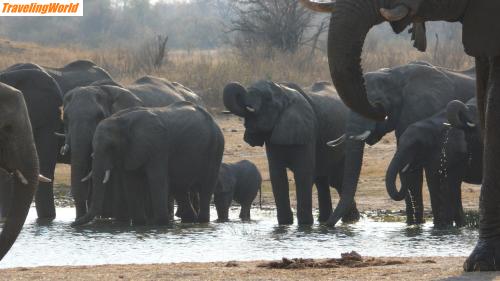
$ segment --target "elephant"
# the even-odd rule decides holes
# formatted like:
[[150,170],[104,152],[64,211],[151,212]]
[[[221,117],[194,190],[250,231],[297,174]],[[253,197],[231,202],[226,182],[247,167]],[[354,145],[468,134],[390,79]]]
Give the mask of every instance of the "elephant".
[[112,80],[111,76],[108,72],[91,61],[85,60],[77,60],[72,62],[61,68],[41,66],[31,63],[21,63],[10,66],[3,72],[8,72],[18,70],[34,69],[47,72],[51,77],[55,79],[64,95],[71,90],[78,87],[89,85],[96,81],[107,80]]
[[[41,174],[53,179],[56,165],[59,148],[58,144],[59,140],[55,133],[61,126],[61,119],[62,93],[56,81],[44,71],[29,69],[23,70],[16,70],[0,73],[0,82],[13,87],[21,91],[25,100],[27,107],[39,160],[39,167]],[[53,185],[51,181],[50,183],[40,183],[35,194],[36,211],[39,219],[47,220],[51,220],[55,218],[56,214],[53,191]],[[0,200],[4,200],[9,196],[3,193]]]
[[[312,210],[312,185],[315,184],[318,191],[319,215],[319,222],[325,222],[332,212],[330,186],[336,187],[340,194],[344,165],[345,152],[342,144],[340,149],[332,149],[326,145],[327,141],[339,137],[344,134],[348,110],[336,95],[332,86],[321,83],[312,86],[307,95],[299,86],[289,83],[277,83],[263,80],[257,82],[246,88],[235,82],[227,84],[223,92],[224,105],[231,113],[243,117],[245,126],[244,141],[253,146],[265,146],[268,162],[273,193],[277,209],[278,224],[293,224],[293,215],[290,206],[288,180],[286,171],[287,167],[293,172],[296,184],[297,204],[297,218],[299,224],[308,225],[313,223]],[[344,216],[346,222],[356,221],[359,217],[359,212],[354,204]]]
[[9,204],[4,225],[0,237],[0,261],[6,255],[17,238],[22,228],[27,216],[39,180],[45,182],[50,180],[39,174],[39,166],[37,153],[29,116],[25,100],[22,93],[17,89],[0,82],[0,190],[10,190],[8,200],[8,202],[2,202],[2,209],[5,209],[3,204]]
[[362,47],[367,33],[373,26],[387,21],[391,23],[393,30],[397,33],[402,32],[409,24],[413,23],[413,38],[418,49],[424,51],[426,46],[425,21],[441,21],[460,22],[464,25],[462,39],[466,53],[475,58],[477,92],[476,92],[479,120],[484,145],[483,178],[480,200],[480,227],[478,243],[464,265],[465,271],[484,271],[499,270],[500,266],[495,261],[500,259],[500,132],[497,124],[500,119],[500,38],[496,35],[500,34],[500,22],[497,16],[500,12],[500,2],[487,0],[395,0],[391,1],[381,0],[368,1],[364,0],[339,0],[332,2],[314,2],[310,0],[299,0],[306,6],[317,11],[331,13],[331,24],[329,29],[328,50],[328,57],[332,78],[342,100],[352,109],[363,116],[377,120],[384,120],[388,112],[380,102],[369,101],[364,84],[360,62]]
[[[182,222],[210,222],[210,204],[217,180],[224,148],[224,138],[222,132],[210,114],[202,107],[183,100],[161,108],[149,108],[139,107],[123,110],[102,121],[97,127],[93,141],[94,157],[92,163],[92,176],[94,184],[90,209],[86,215],[77,219],[72,226],[86,224],[102,212],[106,184],[115,168],[124,169],[127,196],[131,204],[143,204],[143,200],[138,199],[150,193],[154,224],[165,224],[169,223],[167,207],[168,197],[171,192],[180,206]],[[199,212],[194,210],[189,197],[190,192],[199,194]],[[144,221],[144,208],[138,205],[132,220]],[[140,185],[142,175],[147,179],[145,184]]]
[[[349,208],[354,197],[359,179],[363,158],[365,144],[374,145],[384,136],[393,131],[398,140],[408,126],[416,122],[432,116],[446,107],[448,102],[455,99],[466,101],[473,97],[475,89],[474,84],[474,78],[469,76],[467,72],[457,72],[434,66],[425,62],[413,62],[406,65],[383,69],[364,74],[368,97],[372,100],[377,100],[388,109],[389,114],[386,120],[377,122],[362,116],[353,111],[348,114],[345,135],[329,144],[335,146],[341,143],[345,144],[346,155],[342,187],[344,192],[350,195],[341,196],[339,206],[328,220],[327,224],[334,225],[345,212],[345,208]],[[407,224],[418,224],[423,222],[423,213],[421,209],[417,210],[411,197],[406,197]],[[417,190],[421,190],[423,181],[423,169],[415,169],[401,176],[404,184],[415,186]]]
[[259,190],[261,189],[262,179],[261,175],[255,164],[247,160],[243,160],[235,163],[222,163],[219,172],[218,180],[214,194],[214,202],[217,212],[219,221],[228,221],[228,211],[233,200],[241,205],[240,215],[239,216],[242,221],[250,221],[250,212],[251,206]]
[[[424,168],[431,199],[432,210],[435,227],[448,227],[454,224],[459,227],[465,225],[461,196],[461,183],[480,184],[482,179],[482,148],[477,123],[477,118],[472,113],[467,121],[461,119],[462,112],[470,112],[476,110],[476,100],[474,97],[465,104],[460,101],[451,101],[445,109],[433,116],[410,125],[400,137],[397,150],[389,166],[386,176],[386,189],[393,200],[402,200],[406,197],[410,198],[419,217],[423,212],[422,193],[421,186],[404,185],[399,192],[395,185],[397,173],[403,174],[412,170]],[[452,127],[447,123],[449,116],[460,129]]]
[[[82,217],[87,212],[89,195],[89,184],[85,179],[91,179],[88,176],[91,169],[92,141],[95,130],[100,121],[123,109],[139,106],[152,107],[166,106],[175,102],[187,100],[187,99],[201,103],[201,99],[187,88],[177,83],[172,83],[167,80],[150,76],[146,76],[137,80],[125,89],[111,80],[97,82],[90,86],[76,88],[64,96],[64,118],[66,143],[61,152],[71,154],[72,163],[71,168],[71,187],[76,209],[76,218]],[[123,212],[123,205],[125,198],[120,199],[116,198],[114,210],[109,211],[120,216]],[[115,181],[119,177],[115,177],[112,182],[116,186]],[[128,219],[125,213],[122,218]]]

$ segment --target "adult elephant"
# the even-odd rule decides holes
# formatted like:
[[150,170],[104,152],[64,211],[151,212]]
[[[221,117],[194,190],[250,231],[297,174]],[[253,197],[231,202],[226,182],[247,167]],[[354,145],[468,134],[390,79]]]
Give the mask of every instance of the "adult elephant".
[[61,89],[63,95],[77,87],[89,85],[96,81],[107,80],[113,80],[108,72],[91,61],[87,60],[77,60],[70,63],[61,68],[42,66],[31,63],[21,63],[13,65],[4,70],[4,72],[8,72],[16,70],[36,69],[38,70],[47,72],[51,77],[55,79]]
[[[15,241],[21,230],[29,210],[38,181],[40,179],[38,165],[38,158],[26,104],[22,93],[18,90],[0,82],[0,190],[10,190],[9,194],[9,202],[2,202],[2,206],[8,203],[7,217],[0,235],[0,260],[5,256]],[[48,181],[44,177],[43,181]]]
[[[0,82],[7,84],[21,91],[26,102],[27,107],[36,146],[38,153],[41,174],[53,179],[58,152],[58,139],[55,133],[61,126],[61,118],[62,94],[58,85],[54,79],[44,71],[26,69],[0,73]],[[53,184],[51,183],[41,183],[36,190],[35,199],[37,214],[40,219],[50,220],[56,217],[53,190]]]
[[[145,200],[141,200],[148,192],[151,196],[154,224],[165,224],[169,222],[167,207],[169,194],[173,194],[182,211],[180,215],[183,222],[208,222],[210,218],[210,203],[216,184],[224,148],[224,138],[222,132],[209,113],[201,107],[188,102],[177,102],[167,107],[159,108],[137,108],[121,111],[100,123],[95,134],[93,145],[95,155],[92,163],[94,188],[92,194],[92,203],[88,213],[74,222],[73,226],[87,223],[103,211],[106,183],[115,169],[124,170],[126,190],[121,192],[128,193],[129,204],[142,204]],[[136,221],[146,220],[143,205],[134,208],[137,213],[133,216]],[[192,207],[189,193],[199,194],[199,212]],[[134,184],[142,182],[142,177],[146,177],[146,184]]]
[[[421,217],[423,212],[422,189],[418,186],[404,185],[399,192],[396,187],[396,178],[398,173],[402,175],[415,169],[420,169],[424,167],[431,200],[434,223],[437,227],[460,226],[464,226],[464,216],[461,198],[461,185],[463,181],[472,184],[480,184],[482,179],[482,148],[477,123],[477,117],[470,113],[475,110],[476,99],[471,99],[466,105],[460,101],[453,101],[449,103],[446,109],[431,117],[415,123],[408,127],[400,137],[397,150],[386,173],[386,184],[387,190],[392,199],[399,200],[409,197],[416,212],[415,217]],[[456,127],[460,125],[460,129],[453,128],[447,123],[449,115]]]
[[[330,192],[330,185],[341,190],[345,153],[343,149],[333,150],[326,145],[327,141],[341,136],[345,131],[345,127],[348,111],[337,96],[332,86],[326,86],[321,83],[312,87],[312,91],[308,95],[297,86],[292,84],[280,84],[269,81],[259,81],[247,88],[237,83],[230,83],[225,87],[223,95],[226,108],[234,114],[245,118],[245,130],[244,139],[250,146],[261,146],[265,145],[272,187],[277,209],[278,224],[293,224],[293,215],[290,207],[288,179],[286,171],[287,167],[293,172],[296,184],[297,204],[297,218],[299,224],[312,224],[312,186],[315,182],[318,192],[319,212],[319,222],[325,222],[332,212]],[[359,219],[359,214],[354,204],[345,215],[346,222]]]
[[[329,218],[328,223],[334,225],[350,206],[356,191],[361,169],[365,144],[374,145],[384,136],[393,131],[398,140],[407,127],[416,122],[429,117],[443,109],[449,101],[457,99],[462,101],[466,101],[474,96],[474,79],[465,73],[452,71],[443,68],[437,67],[425,62],[413,62],[406,65],[370,72],[364,75],[369,99],[378,102],[388,109],[388,118],[383,121],[374,121],[351,111],[347,122],[345,135],[341,138],[330,143],[333,146],[345,141],[346,156],[343,180],[344,194],[340,203],[333,215]],[[423,210],[413,203],[414,199],[410,195],[406,198],[407,224],[417,224],[423,222]],[[421,190],[423,182],[423,170],[419,168],[400,176],[404,185],[412,185],[417,190]]]
[[[187,100],[186,96],[194,100],[199,100],[198,96],[183,86],[177,83],[172,83],[164,79],[148,76],[138,79],[138,80],[125,88],[112,85],[119,85],[111,81],[74,89],[67,94],[64,99],[64,118],[66,138],[66,144],[63,149],[63,153],[71,153],[72,164],[71,169],[71,186],[76,208],[76,218],[82,217],[87,211],[88,206],[89,182],[82,179],[89,179],[88,175],[91,170],[92,139],[98,123],[113,114],[123,109],[137,106],[154,107],[166,106],[178,101]],[[112,213],[119,214],[123,212],[119,211]],[[116,207],[120,209],[119,205],[116,201]]]
[[329,35],[328,55],[331,73],[339,94],[349,107],[366,117],[377,120],[383,120],[389,112],[378,101],[368,101],[360,64],[361,50],[367,33],[372,27],[385,21],[390,21],[395,32],[402,32],[410,23],[415,22],[413,31],[416,44],[421,50],[425,50],[425,21],[435,21],[442,20],[463,23],[463,41],[466,53],[476,58],[477,93],[478,112],[484,139],[484,168],[480,202],[480,234],[478,244],[463,266],[466,271],[483,271],[500,269],[495,261],[500,259],[500,132],[497,124],[500,119],[500,46],[500,21],[497,16],[500,12],[500,2],[487,0],[397,0],[393,1],[377,0],[339,0],[329,3],[321,3],[308,0],[300,0],[308,7],[318,11],[332,13]]

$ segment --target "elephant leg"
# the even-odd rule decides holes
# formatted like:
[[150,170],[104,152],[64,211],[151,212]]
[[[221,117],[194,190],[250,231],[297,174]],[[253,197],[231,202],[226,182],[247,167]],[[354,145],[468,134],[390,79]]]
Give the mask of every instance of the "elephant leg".
[[314,146],[309,146],[305,148],[296,150],[294,156],[291,169],[293,172],[296,185],[297,217],[299,225],[310,225],[314,222],[312,214],[312,187],[314,179],[314,152],[312,148]]
[[[41,174],[51,179],[54,179],[54,175],[58,151],[58,140],[55,133],[59,126],[47,126],[42,128],[37,129],[35,133],[35,143],[39,157],[40,171]],[[40,182],[35,194],[35,202],[37,214],[39,219],[50,220],[54,219],[56,215],[53,190],[53,183],[44,183]]]
[[129,211],[126,194],[123,190],[123,176],[124,172],[120,169],[116,169],[116,172],[112,176],[112,180],[111,184],[113,185],[112,190],[113,188],[113,208],[112,217],[118,221],[125,222],[129,222],[133,214],[131,210],[129,214]]
[[168,216],[168,198],[169,194],[168,177],[165,173],[165,168],[160,164],[156,164],[150,163],[150,165],[147,169],[147,175],[149,190],[151,195],[151,199],[153,214],[153,223],[159,225],[165,225],[169,223]]
[[276,153],[266,145],[266,151],[268,156],[268,160],[269,170],[273,194],[276,206],[278,223],[281,225],[293,224],[293,214],[290,206],[289,189],[288,177],[286,171],[286,165],[281,157],[279,157],[283,155],[273,155]]
[[129,214],[131,216],[132,224],[135,225],[146,225],[146,214],[144,205],[145,203],[146,195],[144,194],[147,189],[144,182],[143,177],[135,173],[127,172],[123,174],[123,183],[126,195]]
[[333,211],[332,207],[330,190],[328,176],[316,177],[315,183],[317,190],[318,195],[319,217],[319,222],[323,223],[327,221]]
[[242,221],[250,221],[250,214],[251,204],[241,204],[240,216],[239,214],[239,216]]
[[[480,116],[484,116],[485,120],[484,127],[484,151],[483,184],[481,190],[479,207],[480,213],[480,226],[478,243],[464,265],[465,271],[487,271],[500,270],[500,264],[495,262],[500,260],[500,131],[498,125],[500,118],[500,56],[490,59],[490,69],[486,99],[486,104],[485,113],[479,106]],[[484,80],[485,75],[482,63],[475,60],[481,68],[477,69],[478,79]],[[479,83],[478,90],[478,98],[484,95],[484,90]]]
[[408,193],[405,199],[406,206],[406,210],[407,222],[408,225],[421,224],[425,222],[423,215],[424,210],[423,203],[422,191],[423,183],[423,168],[417,168],[417,169],[410,171],[400,175],[401,184],[408,187]]
[[426,178],[430,196],[431,201],[431,205],[433,217],[433,222],[435,227],[442,227],[446,224],[443,220],[443,214],[442,210],[443,206],[443,202],[441,202],[441,177],[432,169],[426,169]]
[[218,219],[218,221],[223,222],[228,221],[228,213],[231,201],[229,201],[229,199],[230,193],[226,192],[222,192],[214,194],[214,203],[216,208]]
[[183,223],[193,223],[197,221],[198,219],[197,214],[194,209],[191,202],[190,197],[188,192],[183,191],[179,191],[174,193],[178,204],[178,215],[181,219],[182,224]]
[[199,193],[195,192],[190,192],[189,195],[190,200],[194,210],[198,215],[200,211],[200,197]]

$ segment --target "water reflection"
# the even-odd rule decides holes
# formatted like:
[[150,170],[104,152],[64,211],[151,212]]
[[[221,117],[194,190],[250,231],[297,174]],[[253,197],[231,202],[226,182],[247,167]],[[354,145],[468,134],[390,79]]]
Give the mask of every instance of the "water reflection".
[[376,256],[466,256],[472,249],[476,240],[477,231],[468,229],[434,229],[430,223],[420,226],[407,226],[401,222],[383,222],[365,218],[355,224],[342,224],[335,228],[330,228],[322,225],[306,226],[277,226],[274,210],[252,210],[252,222],[241,222],[237,219],[239,210],[235,208],[229,214],[234,220],[226,223],[192,224],[182,224],[178,222],[168,227],[135,227],[108,221],[99,221],[85,227],[73,228],[69,226],[75,213],[73,209],[63,208],[57,210],[58,218],[50,223],[37,223],[35,210],[31,210],[26,225],[12,250],[0,264],[0,267],[55,265],[85,265],[119,263],[156,263],[173,262],[277,259],[284,257],[322,258],[337,257],[343,252],[355,250],[363,255]]

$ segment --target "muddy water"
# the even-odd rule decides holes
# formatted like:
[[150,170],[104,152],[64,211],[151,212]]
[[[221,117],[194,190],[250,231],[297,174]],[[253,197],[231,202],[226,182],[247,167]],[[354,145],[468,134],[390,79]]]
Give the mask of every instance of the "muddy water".
[[[477,231],[468,229],[434,230],[431,223],[418,227],[408,227],[402,222],[379,222],[365,218],[355,224],[348,225],[344,224],[332,229],[316,225],[311,227],[287,226],[277,226],[274,210],[252,210],[253,222],[243,223],[238,220],[238,209],[234,208],[229,215],[235,221],[227,223],[212,223],[204,225],[174,223],[171,227],[154,228],[146,227],[137,228],[113,224],[109,222],[97,222],[91,225],[75,229],[68,226],[74,217],[74,210],[70,208],[59,208],[57,212],[58,218],[49,225],[39,225],[35,220],[35,210],[31,210],[26,224],[20,236],[10,252],[0,263],[0,267],[23,267],[49,265],[79,265],[147,263],[188,262],[277,259],[284,257],[322,258],[331,257],[339,257],[341,253],[353,250],[368,256],[464,256],[470,253],[476,240]],[[213,209],[211,215],[216,216]]]

